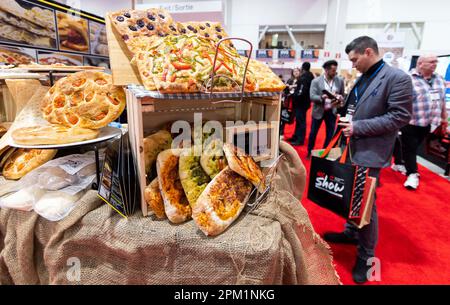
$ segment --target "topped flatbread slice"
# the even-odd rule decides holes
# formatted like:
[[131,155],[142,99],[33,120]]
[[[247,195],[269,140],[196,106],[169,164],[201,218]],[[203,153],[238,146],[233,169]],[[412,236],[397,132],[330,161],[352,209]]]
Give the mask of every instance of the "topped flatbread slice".
[[265,189],[265,185],[264,178],[262,172],[260,168],[256,163],[251,156],[247,155],[240,149],[228,143],[224,143],[223,147],[226,158],[230,168],[237,173],[250,181],[262,193]]
[[165,212],[169,220],[173,223],[181,223],[191,218],[192,211],[184,191],[180,180],[178,168],[179,158],[179,150],[168,149],[160,153],[157,158],[157,167],[158,179],[162,197],[164,202],[164,206]]
[[228,167],[226,167],[209,183],[198,199],[196,204],[193,208],[193,212],[192,217],[200,229],[208,236],[215,236],[225,231],[240,214],[249,198],[252,188],[251,183]]
[[179,174],[181,182],[187,198],[191,207],[194,207],[198,198],[205,188],[210,181],[210,177],[208,175],[202,168],[200,164],[200,156],[194,156],[194,149],[184,149],[180,155],[179,162]]
[[3,176],[7,179],[17,180],[21,178],[34,169],[44,164],[55,156],[58,150],[52,149],[18,149],[11,155],[4,166],[3,171]]

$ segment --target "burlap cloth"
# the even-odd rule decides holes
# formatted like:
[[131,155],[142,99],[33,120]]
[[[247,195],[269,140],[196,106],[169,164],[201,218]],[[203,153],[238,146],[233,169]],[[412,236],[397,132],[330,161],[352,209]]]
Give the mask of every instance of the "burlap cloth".
[[[339,279],[335,271],[328,246],[313,230],[306,211],[299,202],[305,187],[306,171],[297,154],[288,144],[280,143],[286,158],[280,163],[274,187],[267,199],[253,211],[244,211],[237,221],[224,233],[214,238],[204,236],[192,221],[179,225],[173,225],[166,221],[155,220],[152,215],[144,219],[139,212],[126,220],[97,198],[95,191],[89,191],[67,218],[58,222],[49,222],[35,213],[6,209],[0,209],[0,284],[340,284]],[[79,262],[79,281],[69,274],[75,274],[72,263],[73,258]]]

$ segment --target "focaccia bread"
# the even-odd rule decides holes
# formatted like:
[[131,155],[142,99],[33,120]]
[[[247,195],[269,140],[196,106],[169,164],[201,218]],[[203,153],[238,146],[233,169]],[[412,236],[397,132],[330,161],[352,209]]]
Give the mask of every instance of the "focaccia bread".
[[12,138],[17,144],[28,145],[41,145],[62,144],[78,142],[89,140],[97,138],[100,132],[96,130],[78,127],[72,127],[70,128],[65,126],[52,124],[54,125],[26,127],[17,129],[12,132]]
[[215,236],[225,231],[240,214],[249,198],[252,188],[251,183],[228,167],[226,167],[209,183],[198,199],[196,204],[193,208],[192,217],[202,232],[209,236]]
[[191,218],[192,211],[183,189],[180,179],[178,170],[179,156],[179,151],[177,150],[168,149],[160,153],[157,158],[157,169],[159,185],[164,203],[165,212],[169,220],[173,223],[181,223]]
[[39,149],[18,149],[10,156],[3,168],[3,176],[8,179],[16,180],[21,178],[34,169],[44,164],[55,156],[58,150],[51,149],[47,149],[43,150]]
[[170,33],[177,34],[177,25],[167,11],[163,9],[151,8],[147,10],[123,10],[109,14],[109,17],[114,27],[125,42],[127,44],[132,41],[137,37],[157,35],[163,37]]
[[150,208],[155,214],[157,218],[162,219],[166,218],[163,199],[160,191],[158,178],[156,178],[145,188],[144,193],[144,195],[145,201]]
[[[211,87],[210,80],[215,52],[215,46],[213,41],[199,36],[190,34],[191,35],[185,35],[161,37],[150,37],[143,50],[136,53],[133,61],[136,63],[140,76],[146,89],[151,90],[157,89],[161,92],[173,93],[182,92],[197,92]],[[238,54],[235,50],[225,45],[221,46],[218,53],[214,70],[217,76],[214,80],[214,91],[236,91],[239,87],[239,82],[242,77],[243,66]],[[246,83],[250,82],[252,78],[248,78]],[[236,81],[229,80],[234,78]]]
[[59,80],[55,84],[44,97],[41,107],[44,118],[51,123],[63,125],[69,127],[75,126],[84,128],[97,129],[104,127],[111,122],[118,118],[124,109],[126,103],[124,91],[122,87],[112,85],[112,76],[105,73],[97,71],[82,71],[70,75]]
[[212,179],[221,171],[227,166],[227,162],[223,152],[223,144],[222,140],[218,139],[214,139],[206,144],[203,152],[200,158],[200,163],[203,169]]
[[144,148],[145,170],[146,174],[149,175],[151,169],[157,158],[158,154],[162,151],[170,148],[172,142],[172,138],[171,133],[165,130],[161,130],[153,134],[144,138],[143,143]]
[[179,160],[179,176],[185,193],[191,207],[192,208],[194,207],[198,198],[205,188],[210,181],[210,178],[206,172],[202,168],[200,164],[200,156],[194,156],[194,149],[184,149],[180,155]]
[[260,168],[256,163],[251,156],[246,155],[242,150],[226,142],[223,146],[224,152],[230,169],[234,171],[243,177],[247,179],[262,193],[265,189],[265,183],[264,178],[262,172]]
[[[268,66],[261,62],[253,59],[250,59],[248,68],[250,77],[255,78],[256,87],[255,90],[262,92],[281,92],[287,86],[283,82]],[[247,60],[247,58],[243,57],[243,60]]]

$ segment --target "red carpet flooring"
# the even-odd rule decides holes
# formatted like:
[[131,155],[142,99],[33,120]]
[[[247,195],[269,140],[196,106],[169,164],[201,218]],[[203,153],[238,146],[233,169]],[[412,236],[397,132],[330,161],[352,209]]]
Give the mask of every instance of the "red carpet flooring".
[[[420,185],[417,191],[406,190],[403,186],[406,177],[387,168],[382,170],[380,179],[381,185],[377,190],[377,203],[379,219],[379,240],[375,255],[381,260],[381,282],[368,282],[368,284],[450,284],[450,182],[425,168],[420,166]],[[344,220],[332,213],[316,205],[307,199],[306,190],[302,202],[308,212],[315,230],[322,236],[325,231],[343,231]],[[343,284],[353,284],[351,273],[356,253],[356,246],[350,245],[331,245],[336,268]],[[310,162],[306,158],[307,150],[305,145],[295,147],[309,172]],[[316,148],[320,148],[325,138],[325,127],[323,123],[316,141]],[[294,130],[294,125],[288,125],[285,129],[285,138],[289,138]],[[308,138],[311,115],[308,111],[307,134]]]

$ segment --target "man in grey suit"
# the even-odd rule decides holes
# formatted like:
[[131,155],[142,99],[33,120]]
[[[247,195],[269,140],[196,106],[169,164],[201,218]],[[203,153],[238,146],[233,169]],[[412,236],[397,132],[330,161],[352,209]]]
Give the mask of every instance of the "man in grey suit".
[[[378,178],[381,168],[389,166],[397,133],[399,129],[407,124],[411,118],[412,98],[412,82],[410,77],[402,71],[385,64],[379,55],[376,41],[369,37],[363,36],[355,39],[348,45],[345,50],[356,69],[362,73],[347,98],[341,114],[346,116],[345,120],[340,121],[338,125],[342,128],[345,136],[350,138],[350,157],[353,164],[369,168],[369,175]],[[359,229],[349,223],[345,224],[345,230],[341,233],[327,233],[323,236],[328,242],[358,244],[357,259],[352,274],[355,282],[362,283],[368,280],[367,273],[370,268],[368,260],[375,255],[375,249],[378,238],[378,220],[376,206],[374,202],[370,224]]]
[[[338,63],[334,60],[329,60],[323,64],[324,74],[312,81],[310,91],[310,98],[313,103],[311,128],[310,131],[308,143],[308,153],[307,158],[309,158],[314,147],[317,134],[323,121],[325,121],[326,129],[326,138],[323,147],[326,147],[330,141],[334,133],[336,124],[336,116],[337,108],[343,106],[344,98],[344,81],[337,74],[337,69]],[[326,90],[335,96],[331,97],[323,93],[323,90]]]

